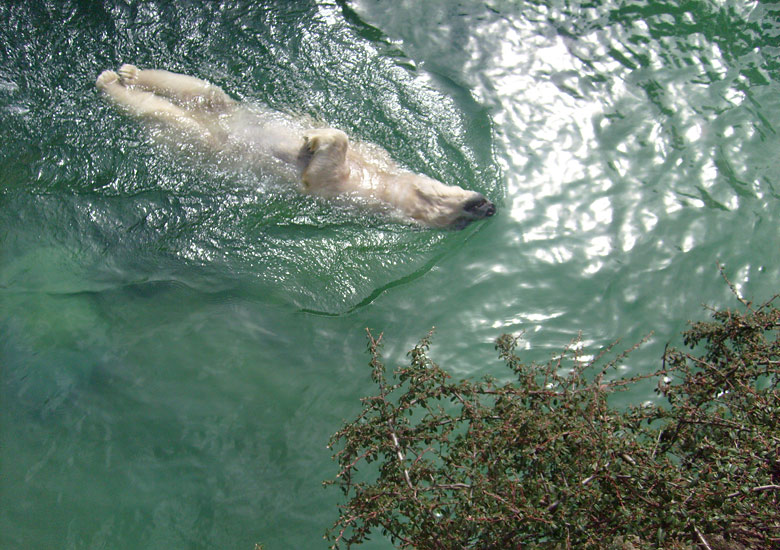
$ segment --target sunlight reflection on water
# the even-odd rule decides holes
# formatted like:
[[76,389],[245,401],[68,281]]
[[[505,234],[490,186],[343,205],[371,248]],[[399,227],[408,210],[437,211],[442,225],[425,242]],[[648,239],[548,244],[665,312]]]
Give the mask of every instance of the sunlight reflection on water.
[[[646,298],[636,289],[647,286],[651,295],[677,288],[682,256],[713,264],[725,236],[713,230],[719,213],[767,206],[752,202],[769,194],[772,186],[745,160],[758,142],[749,98],[758,80],[771,81],[764,68],[769,58],[755,47],[740,49],[742,43],[760,36],[753,25],[772,26],[772,19],[758,2],[716,4],[682,9],[676,3],[604,3],[590,7],[568,4],[493,2],[459,2],[457,6],[422,12],[412,2],[399,1],[392,9],[374,0],[352,2],[365,19],[376,22],[429,70],[462,81],[479,102],[489,107],[496,128],[497,154],[508,187],[502,213],[513,221],[499,237],[514,246],[522,261],[503,255],[499,262],[509,266],[508,273],[520,277],[561,277],[561,268],[572,275],[564,287],[580,277],[591,278],[597,298],[609,288],[622,288],[622,295],[604,295],[618,311]],[[507,311],[524,311],[487,324],[517,330],[527,325],[521,320],[548,314],[555,304],[501,292]],[[709,23],[721,17],[738,23],[738,36],[727,36]],[[568,323],[587,322],[584,310],[580,315],[569,313]],[[415,25],[408,25],[409,13],[415,13]],[[772,123],[763,130],[772,136]],[[673,302],[657,301],[661,308]]]

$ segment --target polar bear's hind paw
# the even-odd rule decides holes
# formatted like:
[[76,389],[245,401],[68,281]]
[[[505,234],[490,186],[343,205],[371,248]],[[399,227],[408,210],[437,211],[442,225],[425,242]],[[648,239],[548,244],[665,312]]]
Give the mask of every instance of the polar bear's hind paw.
[[116,72],[110,70],[106,70],[101,73],[97,79],[96,84],[97,88],[101,90],[105,90],[108,86],[118,81],[119,77]]
[[119,76],[121,80],[123,85],[132,85],[137,81],[139,69],[135,66],[131,64],[124,64],[118,69]]

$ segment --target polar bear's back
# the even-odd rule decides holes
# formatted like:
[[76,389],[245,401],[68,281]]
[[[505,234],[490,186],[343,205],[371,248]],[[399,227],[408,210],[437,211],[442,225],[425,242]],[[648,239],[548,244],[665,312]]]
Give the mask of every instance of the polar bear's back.
[[262,171],[266,169],[275,172],[282,171],[287,176],[297,179],[304,166],[301,165],[303,161],[300,154],[303,143],[302,136],[306,128],[293,117],[268,110],[258,106],[246,106],[242,105],[231,112],[220,117],[219,124],[221,133],[225,136],[224,145],[224,152]]

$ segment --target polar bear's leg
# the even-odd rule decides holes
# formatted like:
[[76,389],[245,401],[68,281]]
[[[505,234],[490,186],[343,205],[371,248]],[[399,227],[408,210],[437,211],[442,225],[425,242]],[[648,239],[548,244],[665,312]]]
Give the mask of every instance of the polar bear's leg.
[[110,71],[104,71],[97,79],[96,86],[105,93],[117,104],[128,110],[136,116],[159,121],[164,123],[193,133],[198,137],[207,142],[212,138],[208,129],[191,116],[189,112],[166,99],[151,92],[128,88],[122,84],[117,73]]
[[124,64],[118,71],[122,83],[126,86],[137,86],[145,90],[167,97],[188,107],[194,107],[213,112],[222,112],[235,105],[236,101],[231,98],[220,88],[204,80],[189,76],[162,70],[141,70],[130,64]]
[[346,155],[348,147],[348,136],[342,131],[330,128],[310,130],[304,134],[304,150],[312,156],[303,172],[302,179],[305,187],[314,192],[338,191],[340,186],[345,182],[349,175],[349,168],[346,161]]

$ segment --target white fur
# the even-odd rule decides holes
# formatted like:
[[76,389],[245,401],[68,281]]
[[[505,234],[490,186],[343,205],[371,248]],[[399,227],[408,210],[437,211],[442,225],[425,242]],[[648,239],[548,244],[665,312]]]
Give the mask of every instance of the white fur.
[[369,200],[392,205],[414,221],[433,227],[463,227],[472,220],[490,216],[496,211],[492,204],[479,194],[401,169],[382,148],[369,144],[351,143],[344,132],[331,128],[307,128],[303,122],[280,114],[255,109],[239,104],[217,86],[196,78],[160,70],[140,70],[132,65],[123,65],[118,72],[105,71],[98,77],[96,85],[116,103],[138,117],[159,121],[217,152],[244,158],[253,164],[281,166],[302,183],[303,191],[325,196],[332,196],[351,193]]

